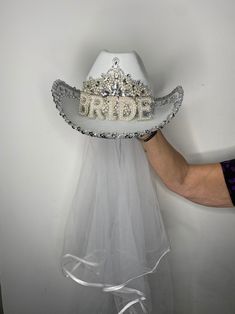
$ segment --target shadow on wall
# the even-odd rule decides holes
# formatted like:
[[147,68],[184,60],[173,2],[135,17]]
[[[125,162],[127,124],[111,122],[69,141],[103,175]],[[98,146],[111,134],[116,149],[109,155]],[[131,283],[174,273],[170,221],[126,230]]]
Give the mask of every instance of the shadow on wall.
[[1,288],[1,284],[0,286],[0,314],[3,314],[2,299]]

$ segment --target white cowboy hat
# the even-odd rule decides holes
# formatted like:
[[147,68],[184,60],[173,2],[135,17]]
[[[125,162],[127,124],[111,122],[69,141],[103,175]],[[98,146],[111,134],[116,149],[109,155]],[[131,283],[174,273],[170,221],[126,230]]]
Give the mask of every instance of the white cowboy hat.
[[81,90],[71,86],[59,79],[54,81],[51,90],[53,99],[60,114],[65,120],[69,124],[75,129],[86,135],[105,138],[129,138],[142,136],[161,128],[166,124],[174,117],[182,103],[184,94],[182,86],[178,86],[167,95],[159,98],[154,97],[152,92],[142,60],[136,52],[120,53],[113,53],[103,50],[98,55],[86,79],[83,83],[83,89]]

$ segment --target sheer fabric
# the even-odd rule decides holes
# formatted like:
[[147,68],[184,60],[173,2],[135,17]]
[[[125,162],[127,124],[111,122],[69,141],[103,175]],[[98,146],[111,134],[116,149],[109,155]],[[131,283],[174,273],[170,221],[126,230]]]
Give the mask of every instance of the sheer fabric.
[[[156,271],[160,262],[170,250],[169,242],[162,219],[152,174],[147,158],[140,142],[136,139],[121,139],[111,140],[87,137],[84,148],[82,166],[80,175],[65,228],[64,241],[61,258],[61,266],[65,276],[86,287],[92,287],[112,296],[115,304],[115,312],[107,309],[103,312],[99,310],[96,302],[96,308],[92,313],[88,306],[83,306],[82,314],[141,313],[153,313],[150,289],[148,279],[148,275]],[[89,293],[83,303],[89,302]],[[103,302],[102,297],[99,302]]]

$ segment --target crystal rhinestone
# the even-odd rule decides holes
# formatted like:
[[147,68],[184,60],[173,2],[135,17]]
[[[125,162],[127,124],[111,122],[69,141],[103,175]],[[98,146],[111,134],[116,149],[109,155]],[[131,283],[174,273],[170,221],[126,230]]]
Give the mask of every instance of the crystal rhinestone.
[[113,65],[116,66],[119,64],[120,60],[116,57],[114,57],[112,61],[113,61]]
[[126,75],[120,67],[118,63],[113,64],[112,68],[105,73],[102,73],[100,78],[96,79],[91,77],[86,81],[83,82],[84,91],[88,93],[93,93],[97,95],[106,96],[110,95],[128,96],[133,97],[139,95],[152,96],[152,92],[148,86],[140,82],[140,80],[133,80],[130,74]]

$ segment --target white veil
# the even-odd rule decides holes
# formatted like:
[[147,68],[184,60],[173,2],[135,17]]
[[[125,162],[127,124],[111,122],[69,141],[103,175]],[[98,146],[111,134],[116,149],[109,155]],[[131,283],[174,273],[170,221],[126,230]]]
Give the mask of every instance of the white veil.
[[[81,172],[66,225],[64,236],[64,241],[61,258],[61,266],[65,276],[84,286],[100,290],[104,294],[112,298],[115,305],[115,310],[102,310],[102,304],[98,310],[97,304],[93,312],[84,306],[82,311],[77,314],[92,314],[153,313],[150,289],[147,275],[157,271],[160,260],[171,250],[162,219],[151,169],[141,143],[136,139],[122,139],[108,140],[87,136],[84,147]],[[89,291],[85,301],[89,304]],[[100,297],[100,302],[105,301]]]

